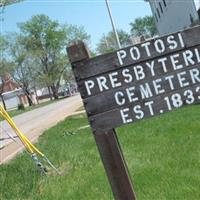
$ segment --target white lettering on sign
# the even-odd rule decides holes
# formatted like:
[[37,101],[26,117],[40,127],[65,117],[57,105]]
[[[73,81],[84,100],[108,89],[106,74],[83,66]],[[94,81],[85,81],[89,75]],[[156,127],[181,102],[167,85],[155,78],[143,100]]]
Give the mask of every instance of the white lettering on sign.
[[145,83],[145,85],[140,85],[140,90],[142,99],[149,98],[153,96],[152,92],[148,83]]
[[180,72],[175,75],[170,75],[162,78],[155,79],[151,81],[140,84],[136,86],[129,87],[124,90],[117,91],[115,94],[115,100],[116,104],[121,106],[127,104],[133,103],[139,101],[139,98],[143,100],[145,100],[153,97],[154,96],[158,96],[165,93],[166,92],[164,88],[165,87],[169,91],[174,91],[176,86],[176,88],[184,88],[190,85],[191,84],[200,84],[200,69],[195,68],[188,71],[184,71]]
[[160,63],[165,74],[166,72],[167,74],[167,68],[166,64],[167,58],[166,57],[158,59],[158,63]]
[[154,65],[155,67],[155,62],[153,61],[150,62],[152,63],[146,62],[147,67],[150,69],[152,77],[153,76],[155,76]]
[[143,66],[139,65],[137,66],[136,66],[132,69],[134,69],[135,77],[136,75],[136,80],[141,80],[145,78],[145,75],[144,71]]
[[141,47],[144,47],[147,55],[149,58],[151,56],[150,49],[149,47],[151,43],[150,42],[146,42],[146,43],[141,44]]
[[154,101],[149,101],[151,102],[147,102],[146,101],[145,106],[148,106],[150,114],[151,115],[152,115],[153,117],[154,113],[152,105],[154,104]]
[[[139,120],[144,118],[145,114],[143,110],[145,109],[140,106],[142,105],[134,105],[131,111],[129,108],[127,108],[121,109],[120,112],[122,119],[122,120],[124,124],[128,123],[133,122],[133,118],[132,116],[133,114],[134,118]],[[149,102],[145,102],[144,107],[147,108],[147,112],[152,116],[154,115],[154,111],[153,107],[154,101],[147,101]]]
[[189,71],[191,72],[190,73],[192,80],[192,81],[195,85],[195,83],[200,83],[200,71],[197,69],[193,69]]
[[[160,104],[163,105],[164,109],[170,111],[175,108],[175,109],[178,108],[182,107],[184,104],[184,103],[188,105],[193,104],[196,100],[200,101],[200,85],[193,89],[195,90],[187,89],[186,89],[182,91],[179,93],[174,93],[167,96],[162,99],[160,99]],[[155,102],[153,101],[148,101],[144,103],[144,106],[132,104],[131,103],[132,107],[130,110],[130,107],[124,108],[120,110],[121,120],[122,118],[122,123],[125,124],[132,122],[136,120],[140,120],[144,118],[146,116],[144,115],[150,116],[154,116],[158,110],[157,111],[158,108],[154,106]],[[160,108],[159,113],[163,113],[165,111],[161,109]]]
[[124,109],[120,110],[120,113],[124,124],[132,122],[132,119],[127,117],[129,117],[129,116],[127,112],[130,110],[127,108]]
[[109,75],[112,87],[115,88],[116,87],[120,87],[121,85],[120,81],[119,83],[117,78],[118,72],[114,72],[110,74]]
[[125,83],[129,83],[132,82],[133,78],[130,73],[130,70],[128,69],[124,69],[122,72],[123,78],[124,76],[124,81]]
[[94,81],[90,80],[86,80],[88,81],[85,81],[85,85],[87,92],[88,95],[91,95],[91,89],[94,88]]
[[169,47],[171,50],[176,49],[178,47],[178,43],[174,40],[174,36],[172,35],[167,38],[167,42],[170,44]]
[[[165,42],[163,39],[155,39],[153,43],[153,46],[151,42],[146,42],[142,44],[134,46],[129,49],[128,47],[127,50],[121,50],[117,51],[117,56],[120,66],[124,65],[124,64],[127,59],[131,59],[133,61],[137,61],[141,59],[143,54],[143,56],[151,57],[152,55],[152,51],[151,47],[157,54],[162,54],[166,51],[173,50],[175,50],[180,47],[184,49],[185,45],[183,41],[183,38],[181,33],[179,33],[177,34],[178,38],[176,39],[174,35],[168,35]],[[150,50],[151,48],[151,52]]]
[[117,55],[120,65],[123,65],[123,60],[127,55],[127,54],[125,50],[121,50],[117,52]]
[[125,100],[123,92],[119,91],[115,93],[114,98],[115,96],[115,101],[117,104],[117,105],[121,106],[125,104]]
[[141,57],[141,55],[139,49],[136,47],[132,47],[130,50],[130,54],[132,59],[135,61],[139,60]]
[[170,56],[173,68],[175,69],[173,70],[177,70],[183,68],[183,65],[181,64],[179,64],[179,59],[178,61],[179,54],[175,54],[175,55]]
[[189,50],[185,51],[183,54],[184,60],[186,64],[186,66],[193,65],[194,63],[193,57],[193,53]]
[[193,50],[195,51],[196,59],[197,57],[197,62],[200,63],[200,55],[198,49]]
[[102,92],[106,90],[110,90],[109,89],[107,85],[106,86],[107,80],[104,76],[99,76],[101,77],[97,77],[97,81],[99,88],[100,91]]
[[[167,57],[162,57],[151,61],[147,61],[135,66],[131,66],[127,68],[124,68],[118,71],[111,72],[105,75],[98,76],[94,79],[85,81],[85,86],[88,97],[96,93],[100,93],[112,89],[122,87],[123,85],[130,84],[135,82],[144,80],[148,77],[152,77],[152,79],[159,75],[161,72],[165,76],[166,73],[166,79],[170,85],[171,89],[174,89],[173,83],[174,77],[167,73],[175,71],[174,72],[182,70],[184,68],[200,64],[200,47],[192,50],[186,50],[180,53],[176,53],[171,55]],[[194,70],[191,73],[193,77],[193,82],[198,82],[198,75],[199,77],[198,71]],[[182,79],[180,74],[178,78],[182,85],[187,85],[187,83],[183,83],[184,81],[182,76]],[[158,92],[163,93],[162,90]],[[155,84],[156,87],[156,81]]]
[[[160,38],[156,37],[143,43],[130,46],[108,54],[98,56],[93,58],[83,55],[84,51],[77,50],[77,54],[73,54],[76,49],[75,47],[68,49],[69,57],[72,62],[73,69],[84,104],[92,127],[97,132],[104,130],[106,131],[124,124],[134,122],[145,118],[154,116],[188,105],[200,102],[200,26],[195,27],[181,32],[171,34]],[[80,60],[76,57],[80,53]]]
[[196,91],[199,95],[198,98],[200,101],[200,87],[198,87],[197,86]]
[[[182,48],[186,47],[185,46],[184,41],[183,43],[183,38],[181,33],[178,33],[179,42],[180,42]],[[170,36],[169,35],[169,37],[170,37]]]
[[164,43],[161,39],[157,39],[154,44],[155,48],[158,53],[163,53],[165,51],[165,47]]
[[144,113],[141,109],[141,107],[142,106],[138,105],[133,107],[133,111],[135,114],[135,118],[138,119],[142,119],[144,117]]
[[161,82],[162,84],[162,79],[155,79],[157,80],[153,80],[153,85],[155,89],[155,91],[157,95],[160,94],[164,93],[165,91],[166,90],[162,89]]
[[170,75],[168,76],[165,77],[166,82],[167,80],[170,87],[170,88],[173,92],[174,88],[175,90],[172,79],[174,78],[174,75]]
[[135,96],[135,86],[129,88],[128,89],[127,87],[126,92],[128,96],[129,102],[133,102],[138,101],[138,97]]
[[181,87],[184,87],[189,86],[189,82],[187,81],[185,77],[186,73],[186,71],[184,71],[182,72],[178,74],[177,73],[178,80],[180,84]]

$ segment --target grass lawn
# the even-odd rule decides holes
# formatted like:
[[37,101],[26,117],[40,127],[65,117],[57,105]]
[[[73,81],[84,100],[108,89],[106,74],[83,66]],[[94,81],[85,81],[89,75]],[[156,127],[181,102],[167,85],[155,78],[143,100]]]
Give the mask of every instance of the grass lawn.
[[[200,194],[200,105],[188,107],[157,117],[119,128],[117,131],[132,178],[133,178],[135,191],[139,200],[200,200]],[[87,120],[84,115],[70,117],[56,126],[48,130],[41,136],[37,145],[49,158],[63,172],[62,176],[58,176],[51,171],[46,177],[39,174],[33,162],[27,154],[23,153],[9,163],[5,165],[0,166],[0,190],[0,200],[103,200],[112,200],[113,198],[93,137],[89,128],[80,130],[76,135],[67,136],[65,133],[87,124]]]
[[[9,115],[12,117],[14,117],[15,116],[23,113],[26,112],[33,110],[37,108],[39,108],[53,103],[58,101],[60,100],[48,100],[50,101],[46,101],[36,105],[31,106],[31,107],[29,106],[27,107],[23,110],[14,110],[8,111]],[[0,120],[2,120],[1,117]]]

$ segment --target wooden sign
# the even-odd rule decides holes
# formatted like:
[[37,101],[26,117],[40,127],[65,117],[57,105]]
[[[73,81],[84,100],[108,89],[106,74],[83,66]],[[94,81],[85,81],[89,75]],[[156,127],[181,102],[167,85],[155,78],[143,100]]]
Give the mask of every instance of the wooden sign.
[[200,26],[159,38],[157,38],[107,54],[91,58],[86,47],[83,42],[78,42],[67,48],[68,54],[78,86],[93,132],[102,160],[116,200],[135,200],[136,196],[133,190],[132,182],[114,128],[118,127],[124,124],[133,123],[139,120],[155,116],[180,108],[185,105],[195,104],[200,102]]
[[91,59],[86,60],[80,63],[73,63],[74,72],[79,88],[91,125],[94,130],[102,130],[106,131],[124,124],[130,123],[167,112],[179,108],[183,106],[200,102],[200,26],[181,32],[158,38],[108,54],[99,56]]

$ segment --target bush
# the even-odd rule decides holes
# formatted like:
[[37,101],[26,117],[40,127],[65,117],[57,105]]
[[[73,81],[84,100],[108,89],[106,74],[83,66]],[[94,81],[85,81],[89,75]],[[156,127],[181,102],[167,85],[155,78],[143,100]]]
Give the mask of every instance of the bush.
[[25,110],[24,104],[18,104],[18,110]]

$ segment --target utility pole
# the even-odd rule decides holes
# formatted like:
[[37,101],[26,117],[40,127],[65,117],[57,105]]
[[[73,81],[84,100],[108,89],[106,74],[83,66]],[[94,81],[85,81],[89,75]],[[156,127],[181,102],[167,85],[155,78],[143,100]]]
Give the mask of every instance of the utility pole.
[[121,49],[121,45],[119,39],[118,33],[117,33],[113,18],[112,14],[108,0],[104,0],[106,1],[106,4],[108,11],[112,26],[113,31],[115,35],[117,45],[119,49]]

